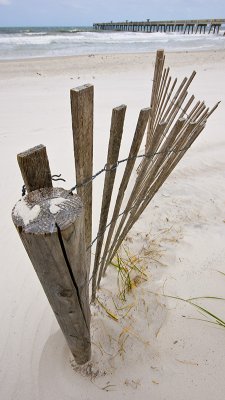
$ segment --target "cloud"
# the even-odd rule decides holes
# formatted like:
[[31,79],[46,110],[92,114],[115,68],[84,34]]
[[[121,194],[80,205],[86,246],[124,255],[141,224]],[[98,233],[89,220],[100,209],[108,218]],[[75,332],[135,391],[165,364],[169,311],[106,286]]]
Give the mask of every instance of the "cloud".
[[10,5],[11,4],[11,0],[0,0],[0,6],[3,5]]

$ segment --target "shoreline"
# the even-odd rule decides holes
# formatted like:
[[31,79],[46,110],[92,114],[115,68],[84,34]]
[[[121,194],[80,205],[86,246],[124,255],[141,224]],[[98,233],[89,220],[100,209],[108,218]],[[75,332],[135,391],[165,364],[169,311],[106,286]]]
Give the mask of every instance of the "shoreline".
[[[156,55],[156,50],[150,50],[152,51],[140,52],[118,52],[92,53],[72,55],[44,56],[34,57],[30,57],[6,59],[0,59],[0,64],[12,62],[13,63],[30,61],[28,62],[37,61],[46,61],[62,59],[68,59],[88,58],[92,57],[111,56],[143,56],[149,54]],[[164,49],[167,55],[185,54],[208,53],[225,53],[225,49],[216,49],[188,50],[183,49],[183,50],[172,51]],[[162,46],[157,49],[157,50],[162,49]]]

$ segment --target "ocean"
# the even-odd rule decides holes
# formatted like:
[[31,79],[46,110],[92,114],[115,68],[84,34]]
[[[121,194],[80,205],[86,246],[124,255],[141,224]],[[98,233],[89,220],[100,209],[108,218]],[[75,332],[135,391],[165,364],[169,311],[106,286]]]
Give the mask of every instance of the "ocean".
[[122,53],[155,52],[156,49],[163,48],[167,51],[195,51],[216,50],[225,49],[225,43],[224,28],[221,30],[219,35],[207,34],[197,34],[169,33],[116,32],[98,32],[89,27],[14,27],[10,28],[0,28],[0,60],[21,59],[27,58],[46,57],[68,56],[85,54]]

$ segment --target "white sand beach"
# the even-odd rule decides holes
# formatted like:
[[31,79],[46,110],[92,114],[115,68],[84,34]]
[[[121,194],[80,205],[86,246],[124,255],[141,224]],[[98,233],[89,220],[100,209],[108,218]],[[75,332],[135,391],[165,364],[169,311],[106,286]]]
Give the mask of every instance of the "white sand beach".
[[[0,128],[1,198],[0,343],[0,400],[92,400],[110,399],[148,400],[220,400],[224,400],[225,328],[201,320],[207,318],[188,303],[153,294],[158,293],[184,298],[207,296],[225,297],[225,267],[225,58],[225,51],[198,52],[166,53],[166,65],[171,67],[171,75],[181,80],[194,70],[198,72],[188,92],[200,100],[204,100],[210,108],[221,99],[221,104],[209,120],[205,129],[157,194],[129,235],[127,245],[131,254],[142,257],[147,268],[148,279],[127,295],[126,306],[132,306],[128,314],[116,310],[112,300],[117,301],[118,288],[116,272],[110,266],[98,295],[104,305],[117,315],[118,320],[113,320],[99,304],[92,306],[92,361],[82,368],[76,366],[45,295],[11,220],[11,210],[21,195],[22,180],[16,158],[18,153],[41,143],[46,145],[52,173],[61,173],[66,182],[59,185],[67,189],[73,186],[75,179],[69,92],[71,88],[87,83],[95,84],[94,150],[94,172],[105,166],[112,108],[121,104],[127,104],[124,139],[121,148],[120,159],[127,156],[140,109],[149,106],[154,67],[155,54],[131,54],[97,55],[5,61],[0,61]],[[94,211],[93,238],[97,234],[103,176],[94,180]],[[197,302],[223,319],[225,318],[225,302],[209,299]]]

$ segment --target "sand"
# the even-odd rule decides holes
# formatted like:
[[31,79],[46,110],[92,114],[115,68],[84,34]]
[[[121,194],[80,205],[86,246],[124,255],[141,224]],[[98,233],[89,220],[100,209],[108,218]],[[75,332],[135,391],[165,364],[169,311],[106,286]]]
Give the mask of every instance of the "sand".
[[[95,151],[94,170],[98,171],[105,164],[110,119],[112,107],[127,103],[125,131],[120,157],[125,158],[140,109],[149,105],[153,73],[154,54],[106,55],[0,62],[0,99],[1,119],[0,126],[1,158],[1,208],[0,351],[0,399],[5,400],[71,400],[112,399],[199,400],[224,399],[225,330],[200,319],[206,318],[185,302],[153,294],[160,293],[185,298],[201,296],[224,296],[225,277],[217,271],[224,272],[225,202],[225,141],[224,137],[225,115],[225,51],[195,53],[169,53],[166,58],[173,75],[182,78],[196,69],[197,75],[190,89],[197,99],[204,100],[211,107],[219,100],[223,101],[208,123],[205,130],[161,189],[129,235],[126,245],[130,253],[142,257],[148,279],[126,296],[126,310],[116,310],[112,298],[119,306],[117,278],[114,268],[110,268],[99,292],[99,299],[118,319],[111,319],[100,303],[92,307],[92,323],[93,359],[86,367],[78,368],[72,358],[55,318],[11,220],[11,210],[21,195],[22,181],[16,159],[16,154],[41,143],[47,146],[52,173],[61,173],[67,181],[62,187],[71,188],[75,182],[71,126],[69,89],[85,83],[93,83],[95,87]],[[94,182],[94,237],[97,231],[103,175]],[[225,319],[225,307],[222,301],[203,300],[199,303]]]

